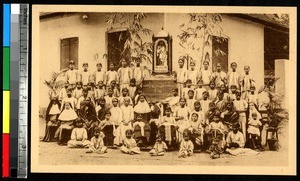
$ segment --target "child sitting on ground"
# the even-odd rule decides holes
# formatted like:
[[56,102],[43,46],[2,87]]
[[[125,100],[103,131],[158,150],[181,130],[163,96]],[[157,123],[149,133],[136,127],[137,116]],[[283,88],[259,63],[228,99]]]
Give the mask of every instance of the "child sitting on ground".
[[72,130],[71,136],[71,140],[69,141],[68,142],[68,147],[71,148],[88,148],[89,144],[90,146],[90,141],[86,139],[88,139],[87,132],[85,128],[83,128],[83,125],[84,121],[80,118],[78,118],[75,123],[76,127]]
[[162,141],[162,139],[161,135],[158,134],[156,138],[156,141],[154,145],[152,150],[149,151],[151,152],[149,152],[151,156],[163,156],[166,150],[168,149],[166,143]]
[[97,126],[94,131],[94,135],[91,139],[90,145],[89,147],[89,151],[85,152],[88,153],[94,153],[103,154],[107,152],[107,148],[108,147],[104,146],[104,143],[103,138],[105,137],[104,133],[100,131],[100,130]]
[[220,145],[219,139],[216,137],[212,139],[212,141],[211,145],[208,150],[209,153],[210,151],[210,157],[211,159],[215,159],[220,158],[221,153],[223,153],[223,150],[221,146]]
[[259,127],[263,125],[262,124],[258,118],[257,120],[257,114],[258,113],[254,112],[252,114],[252,118],[253,119],[249,118],[248,126],[249,124],[248,130],[247,130],[249,134],[250,144],[252,149],[262,149],[261,141],[260,136],[260,131]]
[[123,141],[123,146],[119,149],[124,153],[132,155],[135,154],[139,154],[141,153],[140,149],[137,145],[136,141],[135,140],[132,136],[133,135],[133,131],[131,129],[127,129],[125,133],[126,134],[126,138]]
[[190,133],[188,129],[185,129],[183,133],[183,139],[180,144],[180,148],[178,157],[181,158],[183,158],[191,156],[193,154],[194,146],[191,140],[190,139]]

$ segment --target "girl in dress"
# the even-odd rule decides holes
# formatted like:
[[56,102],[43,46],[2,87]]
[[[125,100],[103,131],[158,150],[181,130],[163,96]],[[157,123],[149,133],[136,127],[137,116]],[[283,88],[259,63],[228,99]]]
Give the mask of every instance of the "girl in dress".
[[172,115],[172,111],[170,107],[166,107],[165,110],[165,115],[161,117],[160,123],[158,125],[159,133],[161,136],[163,141],[167,141],[166,142],[170,148],[175,146],[176,138],[176,137],[175,118]]
[[191,156],[193,154],[194,146],[191,140],[190,139],[190,133],[188,129],[186,129],[185,131],[184,129],[183,135],[183,139],[180,144],[179,154],[178,156],[179,158],[183,158]]
[[70,140],[71,132],[74,127],[74,119],[75,121],[78,117],[76,113],[72,107],[70,102],[65,102],[65,105],[64,103],[63,108],[61,114],[59,115],[58,120],[60,121],[60,125],[55,134],[55,138],[58,138],[58,143],[59,145],[63,145],[65,144]]
[[126,134],[126,138],[123,141],[123,146],[120,148],[121,152],[132,155],[135,154],[140,154],[141,152],[135,140],[132,136],[133,135],[133,131],[131,129],[127,129],[125,133]]
[[180,106],[177,107],[174,112],[175,119],[176,123],[175,124],[177,128],[178,132],[178,136],[177,136],[180,142],[182,140],[183,132],[186,128],[188,128],[189,123],[188,120],[191,112],[189,108],[186,106],[186,102],[185,98],[180,98]]
[[194,114],[193,112],[189,121],[189,129],[191,133],[191,140],[193,143],[196,149],[200,149],[200,148],[203,144],[203,138],[204,130],[201,123],[198,118],[199,116],[195,111]]
[[104,133],[100,131],[100,128],[96,128],[94,134],[94,135],[91,139],[90,145],[89,147],[89,151],[85,152],[88,153],[94,153],[103,154],[107,152],[107,148],[104,144],[103,138],[105,137]]
[[71,136],[71,140],[67,141],[69,142],[67,143],[69,148],[88,148],[90,144],[90,141],[88,139],[87,132],[85,128],[83,126],[84,121],[80,118],[78,118],[75,122],[76,127],[72,130]]
[[61,106],[60,102],[59,102],[57,97],[53,97],[48,106],[46,113],[46,124],[45,135],[43,139],[43,141],[49,142],[56,141],[54,138],[54,135],[56,131],[59,126],[59,122],[58,119],[60,112],[60,106]]
[[120,141],[124,140],[126,136],[125,130],[126,131],[128,129],[132,129],[132,122],[134,119],[134,111],[132,106],[130,104],[129,106],[130,100],[129,96],[124,99],[124,105],[123,105],[120,107],[122,111],[123,118],[122,120],[122,124],[120,126]]
[[151,156],[163,156],[165,152],[168,148],[165,142],[161,140],[163,139],[162,138],[161,135],[157,135],[156,141],[152,149],[153,150],[149,150],[151,151],[149,152]]
[[113,123],[114,123],[115,127],[115,136],[114,143],[115,145],[119,145],[120,144],[122,140],[120,140],[120,126],[122,123],[123,115],[122,111],[120,107],[118,107],[118,100],[117,98],[113,98],[112,102],[113,106],[110,110],[111,114],[111,118],[110,118]]
[[257,115],[256,112],[253,112],[251,115],[252,118],[249,119],[248,126],[249,126],[247,130],[249,134],[250,144],[252,149],[262,149],[261,139],[260,135],[260,128],[262,125],[262,124],[259,120]]

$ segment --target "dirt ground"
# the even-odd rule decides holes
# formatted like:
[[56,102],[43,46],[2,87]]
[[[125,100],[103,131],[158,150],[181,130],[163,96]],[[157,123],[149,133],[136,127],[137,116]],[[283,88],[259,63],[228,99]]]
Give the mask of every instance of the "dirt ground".
[[[265,151],[261,152],[257,155],[247,156],[234,156],[227,154],[222,154],[220,159],[211,159],[207,153],[194,153],[191,157],[185,158],[178,158],[178,152],[176,151],[167,152],[164,156],[156,157],[151,157],[148,152],[143,152],[138,155],[128,155],[124,154],[118,149],[108,149],[108,153],[101,155],[94,153],[90,154],[86,153],[87,149],[71,149],[66,146],[60,146],[55,143],[44,142],[40,141],[39,144],[39,161],[41,165],[126,165],[124,164],[133,165],[185,165],[183,166],[192,165],[227,166],[288,166],[288,149],[287,145],[288,141],[287,136],[288,131],[286,124],[279,135],[281,147],[279,151]],[[45,126],[44,120],[40,119],[40,138],[43,137]]]

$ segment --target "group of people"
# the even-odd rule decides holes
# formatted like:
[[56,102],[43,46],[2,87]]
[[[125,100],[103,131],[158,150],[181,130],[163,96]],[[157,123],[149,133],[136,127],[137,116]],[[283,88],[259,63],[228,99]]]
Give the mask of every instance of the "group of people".
[[195,62],[190,62],[189,70],[184,68],[185,59],[178,59],[179,67],[174,79],[178,86],[172,90],[172,96],[165,99],[152,102],[148,102],[142,90],[144,75],[138,59],[135,66],[129,67],[125,59],[121,59],[121,67],[115,72],[115,64],[110,64],[110,70],[106,72],[102,70],[102,63],[97,63],[97,72],[90,74],[88,70],[88,64],[84,62],[82,73],[74,68],[74,61],[70,61],[70,66],[66,74],[66,84],[58,91],[53,91],[49,94],[50,102],[46,112],[46,129],[43,141],[56,141],[61,145],[67,145],[71,148],[89,148],[88,153],[105,153],[109,147],[119,147],[123,153],[132,154],[141,154],[141,149],[150,148],[150,154],[154,156],[163,156],[166,150],[179,149],[179,157],[187,157],[192,155],[195,150],[205,150],[211,153],[211,158],[218,158],[226,149],[241,148],[248,146],[253,149],[262,149],[261,142],[261,111],[265,110],[269,100],[268,94],[265,89],[257,95],[254,80],[250,75],[250,66],[245,66],[243,75],[236,72],[237,65],[234,61],[231,65],[232,71],[226,74],[221,68],[221,64],[217,63],[215,72],[209,71],[209,61],[203,61],[203,67],[201,71],[195,70]]

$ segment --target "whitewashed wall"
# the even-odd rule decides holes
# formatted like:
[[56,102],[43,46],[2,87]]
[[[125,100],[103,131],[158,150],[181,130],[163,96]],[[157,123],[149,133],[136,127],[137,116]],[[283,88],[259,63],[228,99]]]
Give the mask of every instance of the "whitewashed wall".
[[[50,78],[52,71],[59,71],[60,65],[60,39],[71,37],[79,37],[78,58],[79,70],[81,70],[81,66],[83,62],[88,62],[90,66],[90,71],[95,71],[97,62],[102,62],[104,68],[106,68],[106,62],[103,62],[102,55],[107,52],[105,34],[108,27],[109,27],[104,21],[108,14],[90,14],[88,21],[83,21],[80,15],[74,15],[69,17],[43,20],[40,24],[40,59],[41,63],[40,88],[40,106],[45,107],[48,105],[49,101],[47,93],[49,89],[42,83],[46,80]],[[238,65],[238,71],[242,73],[245,65],[251,65],[251,72],[254,73],[258,87],[263,85],[264,75],[264,30],[262,25],[257,24],[236,18],[223,16],[222,28],[225,29],[223,33],[229,37],[229,65],[232,61],[236,61]],[[178,69],[177,61],[179,57],[186,51],[178,44],[179,40],[177,36],[180,34],[180,30],[179,25],[187,20],[187,14],[167,14],[164,21],[164,14],[152,14],[143,22],[143,26],[151,29],[155,34],[159,32],[164,25],[166,33],[167,31],[173,38],[173,70]],[[143,37],[145,41],[151,41],[153,37],[149,36],[147,37]],[[99,58],[97,61],[93,61],[94,57],[97,53]]]

